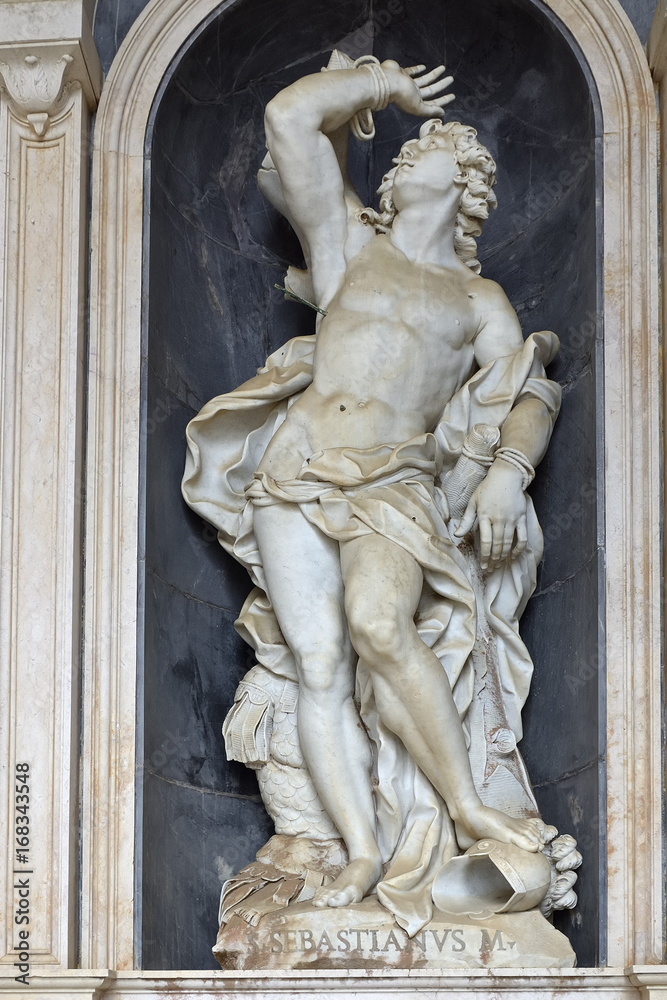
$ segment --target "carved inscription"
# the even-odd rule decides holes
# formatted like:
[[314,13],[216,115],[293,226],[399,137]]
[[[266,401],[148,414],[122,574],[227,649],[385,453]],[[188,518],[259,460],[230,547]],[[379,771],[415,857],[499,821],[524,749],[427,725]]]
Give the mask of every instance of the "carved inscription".
[[472,950],[486,957],[497,951],[507,951],[516,947],[516,941],[506,939],[500,930],[475,927],[430,928],[423,930],[411,939],[398,926],[391,929],[351,928],[346,929],[316,930],[311,928],[289,929],[273,929],[270,934],[270,951],[274,954],[318,953],[323,954],[359,952],[365,954],[382,954],[402,952],[420,952],[429,957],[450,952],[454,954]]

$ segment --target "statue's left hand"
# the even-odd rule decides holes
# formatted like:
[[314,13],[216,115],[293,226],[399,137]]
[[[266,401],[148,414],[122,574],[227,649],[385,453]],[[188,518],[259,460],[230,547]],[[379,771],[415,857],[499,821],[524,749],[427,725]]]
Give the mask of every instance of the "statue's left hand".
[[467,508],[455,533],[456,537],[462,537],[472,530],[477,522],[479,528],[481,568],[489,573],[511,555],[516,557],[524,551],[527,541],[527,501],[523,490],[522,474],[508,463],[497,460],[491,467],[486,477],[473,493]]
[[442,94],[453,82],[453,76],[441,77],[446,68],[442,65],[425,74],[425,65],[403,68],[393,60],[386,60],[381,65],[390,86],[390,99],[395,105],[408,113],[423,117],[442,117],[444,113],[444,106],[454,100],[454,94]]

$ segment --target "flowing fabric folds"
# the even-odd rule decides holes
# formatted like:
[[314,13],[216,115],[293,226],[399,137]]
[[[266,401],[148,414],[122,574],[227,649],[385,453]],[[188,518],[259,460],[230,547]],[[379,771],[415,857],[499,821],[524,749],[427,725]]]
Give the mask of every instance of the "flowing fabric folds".
[[[524,397],[542,400],[554,421],[560,405],[560,389],[543,371],[559,345],[554,333],[532,334],[518,353],[497,359],[474,373],[447,405],[433,433],[371,449],[334,448],[310,457],[294,480],[279,483],[256,471],[268,444],[285,417],[289,406],[311,382],[314,337],[296,338],[274,353],[256,376],[236,390],[211,400],[187,426],[188,451],[182,489],[187,504],[217,528],[219,541],[248,570],[254,585],[236,624],[238,632],[255,648],[258,662],[279,676],[297,680],[294,658],[283,639],[268,597],[253,528],[253,506],[265,503],[294,503],[327,535],[339,541],[376,531],[407,549],[422,566],[425,582],[416,622],[420,636],[436,652],[450,685],[466,732],[475,782],[485,803],[519,813],[526,807],[521,795],[522,762],[505,767],[491,744],[496,733],[509,731],[517,742],[521,737],[521,711],[529,690],[533,665],[518,632],[518,620],[535,585],[537,565],[542,553],[542,536],[532,505],[528,500],[528,545],[523,553],[482,579],[472,545],[460,545],[451,535],[444,492],[434,484],[456,465],[467,433],[477,422],[501,427],[514,405]],[[453,828],[443,801],[379,717],[368,672],[360,660],[357,672],[357,692],[362,717],[375,748],[378,839],[385,863],[385,875],[376,890],[381,901],[412,936],[427,922],[432,914],[430,887],[439,868],[457,851]]]

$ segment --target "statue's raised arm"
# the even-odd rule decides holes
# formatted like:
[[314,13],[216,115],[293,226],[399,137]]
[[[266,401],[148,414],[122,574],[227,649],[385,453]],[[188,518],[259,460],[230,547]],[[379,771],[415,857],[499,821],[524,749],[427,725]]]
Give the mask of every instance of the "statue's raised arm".
[[281,91],[267,106],[265,116],[266,142],[268,151],[279,178],[284,211],[300,239],[312,281],[316,304],[325,309],[335,293],[345,272],[347,239],[350,226],[361,226],[357,215],[362,205],[347,176],[346,162],[348,122],[364,109],[381,110],[391,102],[412,114],[426,117],[443,114],[442,109],[453,97],[441,93],[453,82],[451,77],[442,77],[444,66],[423,74],[424,65],[404,70],[392,60],[383,63],[367,62],[356,68],[339,69],[305,77]]

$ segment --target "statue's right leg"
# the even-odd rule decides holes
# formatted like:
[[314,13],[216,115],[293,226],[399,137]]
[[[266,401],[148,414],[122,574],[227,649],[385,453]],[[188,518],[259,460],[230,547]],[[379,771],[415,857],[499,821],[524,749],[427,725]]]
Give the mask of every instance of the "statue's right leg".
[[373,886],[381,874],[381,862],[376,840],[370,777],[371,760],[369,743],[353,700],[356,658],[349,638],[344,608],[344,592],[338,543],[322,533],[306,519],[297,505],[280,504],[254,507],[254,525],[269,595],[282,633],[294,655],[299,678],[298,729],[303,755],[321,800],[346,843],[350,859],[348,880],[324,900],[329,905],[343,905],[360,900]]

